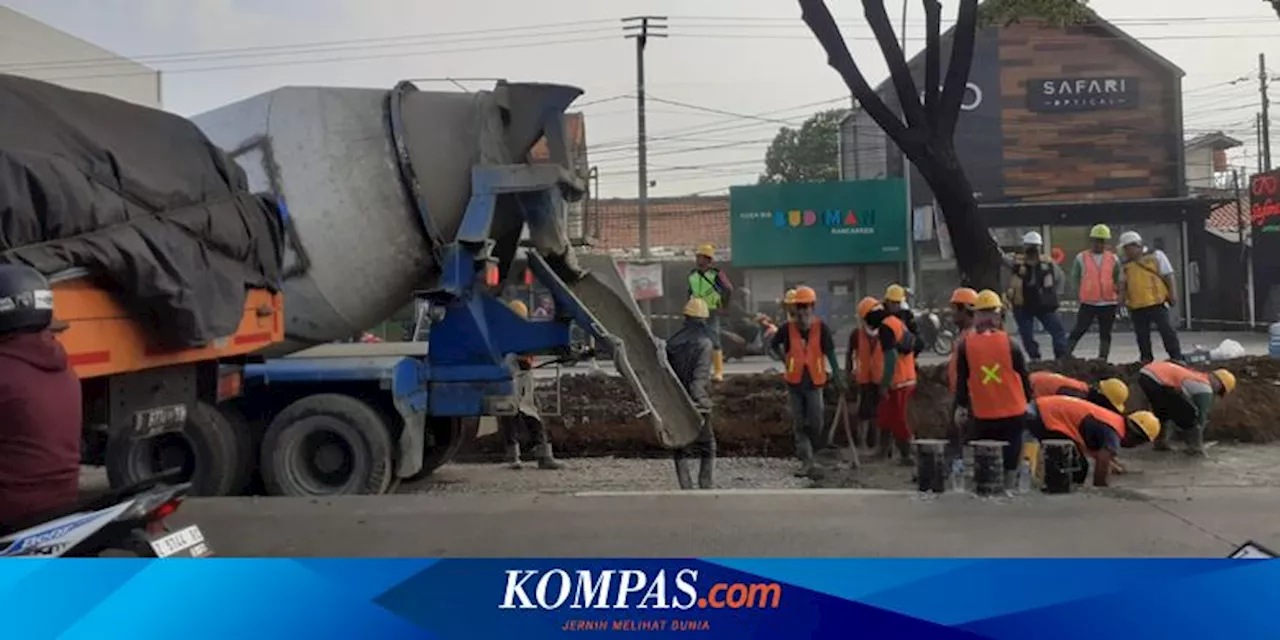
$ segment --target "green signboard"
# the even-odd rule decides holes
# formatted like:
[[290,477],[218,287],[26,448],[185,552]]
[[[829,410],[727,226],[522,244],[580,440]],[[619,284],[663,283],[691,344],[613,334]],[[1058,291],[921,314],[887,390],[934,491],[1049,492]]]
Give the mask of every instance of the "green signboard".
[[756,268],[814,265],[901,262],[906,260],[908,238],[905,185],[901,179],[782,184],[732,187],[730,197],[732,262],[735,267]]

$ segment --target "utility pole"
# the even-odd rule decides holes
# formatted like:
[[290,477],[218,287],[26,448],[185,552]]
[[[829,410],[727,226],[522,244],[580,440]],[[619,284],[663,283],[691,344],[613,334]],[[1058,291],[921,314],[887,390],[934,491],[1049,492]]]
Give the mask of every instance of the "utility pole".
[[1257,173],[1263,173],[1262,135],[1262,118],[1260,113],[1255,116],[1255,130],[1256,148],[1255,153],[1257,160]]
[[[637,220],[641,262],[646,262],[651,258],[649,240],[648,217],[647,133],[646,124],[645,89],[645,52],[649,38],[666,38],[666,16],[637,16],[623,19],[625,38],[636,40],[636,83],[638,174],[638,203]],[[651,324],[651,300],[644,300],[641,307],[646,321]]]
[[1261,99],[1261,136],[1263,167],[1263,171],[1268,171],[1272,168],[1271,157],[1269,115],[1268,78],[1264,53],[1259,53],[1259,76]]

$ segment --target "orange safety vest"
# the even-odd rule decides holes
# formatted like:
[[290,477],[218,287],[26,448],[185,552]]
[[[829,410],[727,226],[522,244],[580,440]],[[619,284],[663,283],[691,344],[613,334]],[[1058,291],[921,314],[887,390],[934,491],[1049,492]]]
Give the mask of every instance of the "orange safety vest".
[[1092,454],[1087,448],[1080,428],[1085,418],[1091,417],[1105,424],[1116,432],[1122,442],[1126,435],[1126,419],[1119,414],[1082,399],[1064,396],[1051,396],[1036,399],[1035,404],[1041,420],[1046,429],[1066,436],[1075,442],[1081,451]]
[[1030,373],[1029,377],[1034,397],[1041,397],[1062,395],[1064,389],[1087,394],[1089,390],[1089,385],[1082,381],[1064,375],[1051,372],[1038,371]]
[[1079,257],[1083,266],[1083,271],[1080,285],[1079,302],[1083,304],[1116,303],[1119,298],[1115,283],[1115,270],[1118,264],[1117,257],[1113,252],[1104,250],[1100,266],[1094,259],[1091,251],[1080,252]]
[[960,346],[965,337],[973,333],[973,328],[965,328],[956,339],[956,343],[950,356],[948,363],[948,384],[951,395],[954,396],[956,392],[958,371],[958,355],[960,351]]
[[784,379],[788,384],[797,385],[802,382],[804,370],[808,370],[813,384],[817,387],[823,387],[827,380],[827,373],[823,360],[825,356],[822,351],[821,336],[821,321],[814,319],[811,323],[807,339],[802,340],[797,322],[789,322],[788,349]]
[[1188,380],[1194,380],[1210,385],[1209,375],[1204,373],[1190,369],[1169,361],[1152,362],[1143,367],[1142,371],[1150,373],[1163,385],[1180,391],[1184,382]]
[[868,334],[864,328],[855,329],[857,340],[855,355],[857,368],[855,379],[858,384],[878,384],[883,372],[884,361],[883,352],[876,337]]
[[[917,375],[914,353],[903,354],[902,352],[895,350],[894,355],[897,359],[893,380],[891,382],[891,388],[896,389],[914,386],[917,381]],[[901,344],[908,332],[905,324],[897,316],[886,316],[882,323],[880,330],[890,330],[894,336],[897,344]]]
[[1007,333],[1000,329],[971,334],[965,341],[965,354],[969,372],[967,381],[971,403],[971,413],[976,419],[991,420],[1010,418],[1025,414],[1028,400],[1024,390],[1021,375],[1014,370],[1012,345]]

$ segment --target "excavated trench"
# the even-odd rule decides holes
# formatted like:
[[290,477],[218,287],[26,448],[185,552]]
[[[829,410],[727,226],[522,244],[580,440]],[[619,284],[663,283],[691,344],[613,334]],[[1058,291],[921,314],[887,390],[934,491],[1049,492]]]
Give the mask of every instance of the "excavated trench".
[[[623,378],[604,375],[574,375],[561,378],[562,415],[545,417],[558,455],[565,457],[601,456],[642,457],[668,455],[659,445],[647,420],[635,417],[641,409]],[[790,421],[784,385],[776,374],[732,376],[714,387],[715,411],[713,419],[721,456],[787,457],[793,454]],[[1280,361],[1257,356],[1213,364],[1228,368],[1238,376],[1236,392],[1216,403],[1211,417],[1208,438],[1225,443],[1264,443],[1280,440]],[[943,438],[950,402],[945,380],[944,365],[921,367],[919,384],[910,406],[910,420],[919,438]],[[1040,363],[1033,369],[1052,370],[1080,379],[1091,380],[1117,376],[1130,382],[1132,409],[1144,408],[1146,401],[1134,383],[1139,364],[1119,365],[1077,359],[1064,362]],[[502,451],[500,439],[490,435],[475,442],[464,458],[488,458]],[[828,391],[827,424],[835,411],[837,396]]]

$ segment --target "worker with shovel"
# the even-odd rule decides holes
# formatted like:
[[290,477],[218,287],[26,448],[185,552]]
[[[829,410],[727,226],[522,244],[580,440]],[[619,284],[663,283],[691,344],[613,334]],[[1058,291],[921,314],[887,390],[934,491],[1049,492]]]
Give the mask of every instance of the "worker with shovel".
[[[1237,382],[1235,375],[1225,369],[1218,369],[1209,374],[1191,369],[1170,361],[1148,363],[1139,371],[1138,386],[1146,396],[1155,414],[1163,422],[1173,422],[1180,432],[1187,446],[1184,451],[1188,456],[1204,457],[1204,436],[1210,411],[1216,399],[1234,391]],[[1157,451],[1169,451],[1168,430],[1163,428],[1153,447]]]
[[[1081,460],[1094,459],[1094,487],[1107,487],[1113,460],[1119,449],[1136,447],[1156,440],[1161,432],[1160,420],[1151,411],[1137,411],[1126,416],[1082,399],[1065,396],[1037,397],[1027,409],[1027,427],[1032,436],[1041,441],[1051,439],[1068,439],[1074,442]],[[1082,484],[1087,477],[1088,467],[1086,462],[1077,469],[1075,482]]]
[[913,466],[911,446],[913,435],[907,420],[907,404],[916,387],[917,379],[914,344],[917,339],[898,316],[892,314],[881,304],[868,304],[865,298],[859,310],[863,312],[862,319],[868,327],[876,331],[881,362],[878,384],[878,399],[876,411],[876,423],[882,431],[879,435],[878,457],[885,459],[891,457],[895,445],[899,456],[899,465]]
[[[536,403],[534,372],[534,357],[525,355],[519,357],[517,361],[519,370],[514,377],[514,383],[518,406],[516,415],[499,417],[499,426],[506,443],[506,455],[509,466],[514,469],[522,468],[521,454],[520,431],[526,431],[534,442],[533,453],[539,469],[550,470],[563,469],[563,464],[554,459],[552,446],[549,441],[548,431],[542,422]],[[529,314],[527,306],[522,301],[516,300],[508,303],[508,307],[520,318],[527,319]]]
[[[824,419],[824,388],[830,378],[843,393],[847,386],[837,360],[831,331],[824,322],[814,316],[813,309],[817,299],[816,292],[808,286],[796,287],[792,307],[793,319],[785,323],[774,336],[770,348],[783,354],[784,364],[783,379],[787,384],[794,423],[794,434],[796,453],[802,465],[794,475],[798,477],[814,477],[815,448],[823,445]],[[826,364],[832,369],[828,375]]]
[[853,379],[858,391],[858,439],[863,447],[872,448],[877,446],[878,430],[875,418],[880,396],[880,383],[883,373],[884,359],[878,331],[866,321],[866,317],[880,302],[873,297],[862,298],[857,307],[857,313],[861,323],[851,331],[846,357],[846,370]]
[[716,454],[716,443],[711,424],[712,401],[709,390],[712,375],[713,343],[710,337],[707,321],[710,314],[705,301],[699,298],[690,298],[683,310],[684,326],[666,342],[666,354],[671,367],[702,415],[703,421],[700,433],[693,443],[674,452],[674,458],[678,481],[682,490],[694,489],[689,467],[689,458],[697,455],[700,460],[698,483],[700,489],[714,489],[714,466]]
[[972,418],[970,437],[1007,442],[1002,455],[1006,489],[1012,489],[1016,486],[1018,466],[1022,455],[1021,446],[1027,407],[1032,394],[1025,357],[1009,335],[999,326],[1003,304],[998,293],[985,289],[978,294],[975,306],[975,330],[957,346],[957,388],[953,413],[956,421],[962,423]]

